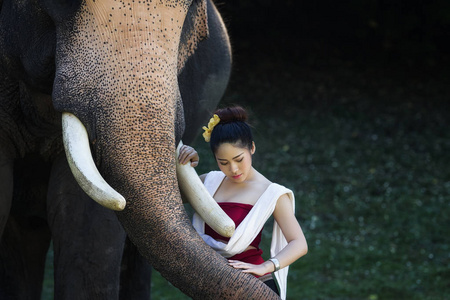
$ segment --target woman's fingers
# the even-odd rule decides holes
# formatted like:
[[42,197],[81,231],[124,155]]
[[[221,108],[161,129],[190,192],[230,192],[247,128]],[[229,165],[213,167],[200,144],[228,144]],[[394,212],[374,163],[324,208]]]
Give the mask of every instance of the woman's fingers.
[[239,261],[233,260],[229,260],[229,265],[230,265],[235,268],[238,269],[248,269],[252,267],[252,266],[253,265],[249,264]]
[[249,273],[254,275],[261,276],[265,274],[266,272],[262,266],[260,265],[256,265],[235,260],[228,260],[229,265],[236,269],[238,269],[242,270],[243,273]]
[[180,164],[184,164],[184,159],[186,155],[185,149],[184,147],[186,146],[182,146],[180,149],[179,153],[178,158]]
[[195,167],[196,165],[197,167],[199,159],[198,154],[195,150],[195,149],[189,146],[183,145],[180,149],[179,155],[178,159],[179,159],[180,164],[185,164],[191,161],[191,166]]

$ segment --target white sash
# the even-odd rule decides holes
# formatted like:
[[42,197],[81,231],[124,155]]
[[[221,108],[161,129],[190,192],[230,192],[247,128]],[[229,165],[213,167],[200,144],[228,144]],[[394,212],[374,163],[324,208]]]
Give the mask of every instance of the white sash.
[[[236,229],[235,232],[227,244],[216,240],[204,233],[204,222],[196,212],[193,217],[193,226],[207,244],[220,254],[227,258],[243,252],[256,237],[263,227],[268,218],[271,216],[275,208],[277,201],[283,194],[287,194],[292,203],[293,211],[295,211],[295,201],[292,191],[276,183],[271,183],[266,190],[260,197],[248,214]],[[288,244],[277,222],[274,220],[270,253],[272,258]],[[220,171],[212,171],[206,176],[204,184],[209,193],[213,196],[225,177],[225,174]],[[274,273],[280,288],[280,295],[282,299],[286,299],[287,277],[289,266],[288,266]]]

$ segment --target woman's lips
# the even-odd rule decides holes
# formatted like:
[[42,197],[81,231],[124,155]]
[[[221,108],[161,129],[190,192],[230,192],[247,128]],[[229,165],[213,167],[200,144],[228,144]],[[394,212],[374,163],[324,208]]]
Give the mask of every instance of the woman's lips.
[[241,177],[242,174],[238,174],[240,175],[231,176],[235,179],[239,179],[237,178]]

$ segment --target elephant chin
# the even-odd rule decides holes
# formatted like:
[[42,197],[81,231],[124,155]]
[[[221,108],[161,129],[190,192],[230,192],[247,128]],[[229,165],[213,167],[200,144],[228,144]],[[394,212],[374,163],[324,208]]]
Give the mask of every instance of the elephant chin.
[[[103,178],[96,167],[90,151],[87,131],[81,121],[74,115],[65,111],[62,115],[63,138],[66,154],[70,168],[76,180],[82,189],[94,200],[101,205],[112,210],[120,211],[124,209],[126,204],[125,198],[111,187]],[[189,164],[183,165],[177,163],[177,174],[179,183],[183,193],[196,211],[205,221],[212,228],[220,234],[227,237],[231,237],[235,229],[235,223],[223,211],[209,194],[200,180],[195,170]],[[177,155],[182,143],[181,141],[177,149]]]

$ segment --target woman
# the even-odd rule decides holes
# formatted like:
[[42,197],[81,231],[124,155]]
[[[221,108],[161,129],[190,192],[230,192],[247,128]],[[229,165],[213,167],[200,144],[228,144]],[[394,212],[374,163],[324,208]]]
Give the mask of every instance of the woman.
[[[269,180],[252,167],[252,156],[255,152],[255,145],[250,128],[247,122],[247,113],[242,107],[230,107],[217,110],[207,127],[203,127],[205,140],[209,142],[220,171],[212,171],[200,176],[209,192],[222,208],[236,224],[236,230],[231,238],[225,238],[214,231],[195,213],[193,223],[195,228],[206,242],[223,256],[228,258],[230,266],[252,274],[263,281],[285,300],[286,294],[286,286],[288,266],[307,253],[307,243],[301,228],[294,214],[294,196],[290,190]],[[262,250],[258,248],[261,240],[262,227],[267,219],[272,213],[275,219],[271,248],[271,259],[264,261],[262,257]],[[196,151],[191,147],[185,145],[180,149],[179,160],[182,164],[190,163],[194,167],[198,165],[199,157]],[[274,271],[280,288],[279,293],[272,276]]]

